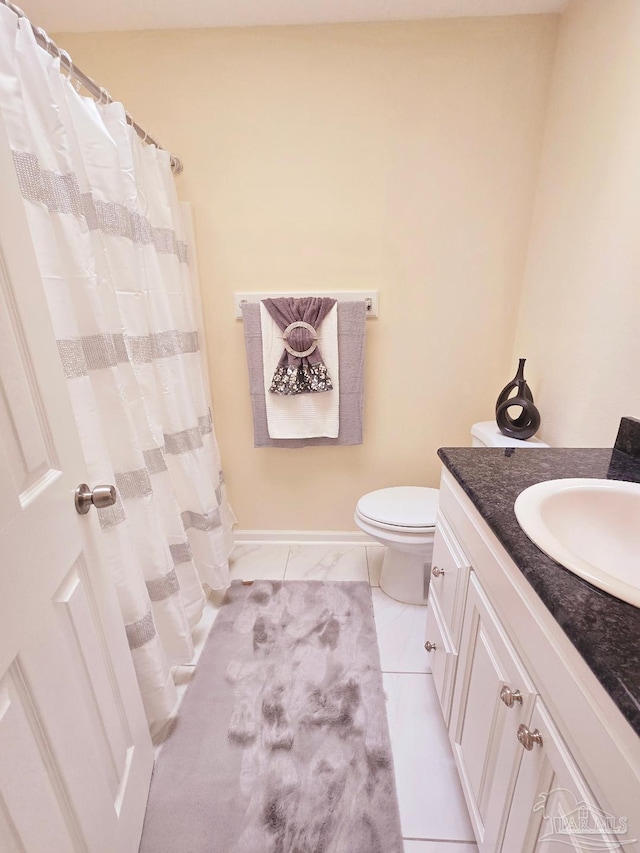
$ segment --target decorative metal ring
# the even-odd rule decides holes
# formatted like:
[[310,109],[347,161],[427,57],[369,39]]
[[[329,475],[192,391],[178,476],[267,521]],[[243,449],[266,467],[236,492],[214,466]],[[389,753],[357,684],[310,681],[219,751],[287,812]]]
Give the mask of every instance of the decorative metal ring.
[[[288,325],[283,332],[284,346],[287,352],[296,357],[304,357],[314,352],[317,347],[317,333],[313,326],[303,321],[296,321]],[[305,328],[310,332],[313,338],[313,341],[310,347],[304,351],[296,351],[288,344],[288,335],[294,328]]]

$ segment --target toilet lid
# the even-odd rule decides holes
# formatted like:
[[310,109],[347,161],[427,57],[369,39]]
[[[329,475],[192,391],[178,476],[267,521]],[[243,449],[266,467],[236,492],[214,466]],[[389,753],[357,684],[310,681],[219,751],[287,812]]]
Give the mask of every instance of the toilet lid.
[[410,529],[423,529],[435,526],[438,503],[438,489],[408,486],[382,489],[364,495],[357,504],[357,509],[360,515],[378,524]]

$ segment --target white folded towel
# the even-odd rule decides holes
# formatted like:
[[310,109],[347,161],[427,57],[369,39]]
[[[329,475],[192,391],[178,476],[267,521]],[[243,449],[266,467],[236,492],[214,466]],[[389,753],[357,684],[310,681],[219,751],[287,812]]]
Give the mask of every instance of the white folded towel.
[[337,305],[333,306],[317,330],[319,348],[333,384],[333,390],[317,393],[306,393],[294,395],[277,395],[269,392],[275,370],[283,351],[282,333],[264,306],[260,303],[260,313],[263,353],[263,369],[267,422],[270,439],[291,439],[321,437],[337,438],[339,431],[339,366],[337,320]]

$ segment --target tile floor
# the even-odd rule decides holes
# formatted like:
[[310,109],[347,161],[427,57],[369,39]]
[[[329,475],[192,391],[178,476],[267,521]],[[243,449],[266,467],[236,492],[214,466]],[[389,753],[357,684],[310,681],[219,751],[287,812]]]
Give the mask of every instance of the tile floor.
[[[424,607],[402,604],[387,597],[378,587],[383,551],[381,546],[314,544],[251,544],[237,544],[230,561],[232,579],[271,579],[360,580],[371,584],[383,679],[387,696],[387,709],[395,766],[405,853],[478,853],[432,679],[427,656],[423,649],[426,612]],[[180,699],[184,694],[221,601],[222,595],[213,591],[208,599],[204,614],[194,636],[197,652],[193,665],[178,667],[173,671]],[[159,733],[155,740],[159,751],[163,735]]]

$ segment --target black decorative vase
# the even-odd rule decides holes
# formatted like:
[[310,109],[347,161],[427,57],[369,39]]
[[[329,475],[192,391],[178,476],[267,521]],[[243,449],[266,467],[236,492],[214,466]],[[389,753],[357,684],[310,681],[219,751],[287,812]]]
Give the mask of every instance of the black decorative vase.
[[[538,410],[534,404],[533,396],[524,377],[524,366],[526,359],[521,358],[514,379],[506,385],[500,393],[496,402],[496,420],[498,427],[503,434],[509,437],[522,440],[532,437],[539,429],[541,418]],[[521,412],[515,419],[509,415],[509,409],[515,407],[521,408]],[[514,390],[516,395],[510,396]]]

